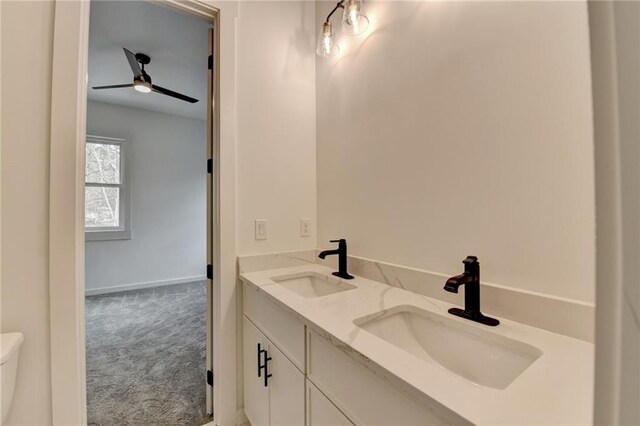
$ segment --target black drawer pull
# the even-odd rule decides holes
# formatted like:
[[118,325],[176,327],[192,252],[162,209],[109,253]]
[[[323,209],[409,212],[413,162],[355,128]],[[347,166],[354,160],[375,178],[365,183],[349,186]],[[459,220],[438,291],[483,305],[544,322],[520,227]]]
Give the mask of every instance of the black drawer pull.
[[272,360],[272,358],[267,356],[266,350],[265,353],[265,360],[264,369],[265,367],[264,386],[267,387],[268,385],[268,379],[273,376],[268,371],[268,362]]
[[264,352],[266,358],[266,354],[267,352],[266,350],[261,348],[261,343],[257,343],[257,353],[258,373],[258,377],[262,377],[261,372],[264,367],[266,370],[266,366],[261,364],[261,356]]

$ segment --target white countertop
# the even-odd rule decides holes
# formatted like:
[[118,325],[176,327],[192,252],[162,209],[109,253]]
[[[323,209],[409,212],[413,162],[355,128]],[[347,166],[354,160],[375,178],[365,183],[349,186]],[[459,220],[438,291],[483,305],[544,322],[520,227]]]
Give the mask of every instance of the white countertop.
[[[267,295],[310,327],[330,337],[334,342],[346,345],[361,355],[360,362],[371,363],[372,370],[391,374],[397,378],[396,383],[419,398],[427,397],[438,402],[472,423],[492,425],[581,425],[592,424],[593,396],[594,344],[524,325],[500,318],[500,326],[489,327],[449,315],[446,311],[453,305],[360,277],[347,281],[358,288],[317,298],[304,298],[273,281],[270,277],[306,271],[311,271],[330,276],[331,269],[315,264],[241,274],[241,279]],[[477,385],[437,365],[430,364],[356,326],[353,320],[401,305],[410,305],[442,315],[448,315],[472,327],[478,327],[537,347],[544,353],[505,389],[499,390]]]

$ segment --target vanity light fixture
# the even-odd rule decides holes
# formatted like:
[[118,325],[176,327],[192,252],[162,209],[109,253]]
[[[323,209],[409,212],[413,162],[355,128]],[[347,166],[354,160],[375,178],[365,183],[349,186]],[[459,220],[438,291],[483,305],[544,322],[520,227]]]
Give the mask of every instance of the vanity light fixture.
[[331,57],[335,56],[339,53],[340,49],[337,44],[333,26],[330,21],[331,16],[339,9],[343,9],[342,22],[342,31],[347,34],[354,35],[360,34],[366,30],[370,22],[364,12],[363,0],[340,0],[326,18],[319,35],[316,52],[321,57]]
[[347,0],[343,6],[342,31],[348,34],[355,35],[363,33],[368,27],[369,21],[364,12],[363,0]]
[[333,28],[332,24],[328,21],[323,23],[323,26],[319,36],[317,49],[316,50],[317,54],[321,57],[331,57],[335,56],[339,53],[340,49],[335,40]]

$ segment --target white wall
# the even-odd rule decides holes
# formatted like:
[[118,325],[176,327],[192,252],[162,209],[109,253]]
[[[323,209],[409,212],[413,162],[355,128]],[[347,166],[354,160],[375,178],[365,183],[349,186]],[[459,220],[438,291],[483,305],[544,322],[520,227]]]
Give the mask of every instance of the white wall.
[[[329,238],[348,237],[351,254],[449,274],[460,273],[465,255],[479,255],[484,281],[589,302],[594,302],[594,190],[589,49],[586,4],[579,2],[367,2],[372,27],[365,35],[343,40],[343,54],[338,59],[317,61],[317,141],[319,246],[325,247]],[[318,3],[317,15],[326,15],[332,4]]]
[[13,406],[5,425],[45,425],[51,423],[50,355],[48,270],[49,156],[52,44],[54,9],[53,2],[13,2],[1,1],[1,44],[2,58],[1,81],[2,88],[1,123],[2,155],[1,173],[2,191],[2,223],[1,332],[20,331],[26,336],[20,351],[20,361]]
[[[315,6],[313,2],[242,1],[238,3],[237,42],[237,230],[238,255],[244,255],[303,249],[314,249],[317,243],[316,232],[316,175],[315,52]],[[268,219],[268,240],[254,240],[254,219]],[[312,236],[300,237],[300,218],[312,219]],[[243,405],[242,370],[238,370],[237,394],[238,408],[241,414]],[[241,339],[237,339],[237,357],[242,355]],[[236,321],[241,324],[241,307],[237,310]],[[236,365],[243,365],[239,357]],[[247,421],[240,416],[240,422]]]
[[[239,3],[237,64],[238,172],[238,250],[241,255],[300,249],[316,248],[315,91],[315,11],[313,2],[243,2]],[[254,240],[254,219],[268,219],[268,240]],[[300,237],[300,218],[311,218],[313,225],[312,237]]]
[[87,112],[87,134],[126,139],[125,157],[127,177],[131,183],[132,240],[86,242],[85,261],[85,289],[91,290],[176,280],[187,280],[204,276],[206,271],[206,121],[197,119],[98,102],[89,101]]

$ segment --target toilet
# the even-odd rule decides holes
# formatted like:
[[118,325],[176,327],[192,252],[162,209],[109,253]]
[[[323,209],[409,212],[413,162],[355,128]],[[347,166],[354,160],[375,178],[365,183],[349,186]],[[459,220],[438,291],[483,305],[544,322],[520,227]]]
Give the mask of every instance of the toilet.
[[4,423],[11,406],[16,379],[19,354],[19,348],[24,339],[22,333],[15,332],[13,333],[6,333],[0,334],[0,362],[1,404],[0,406],[2,423]]

